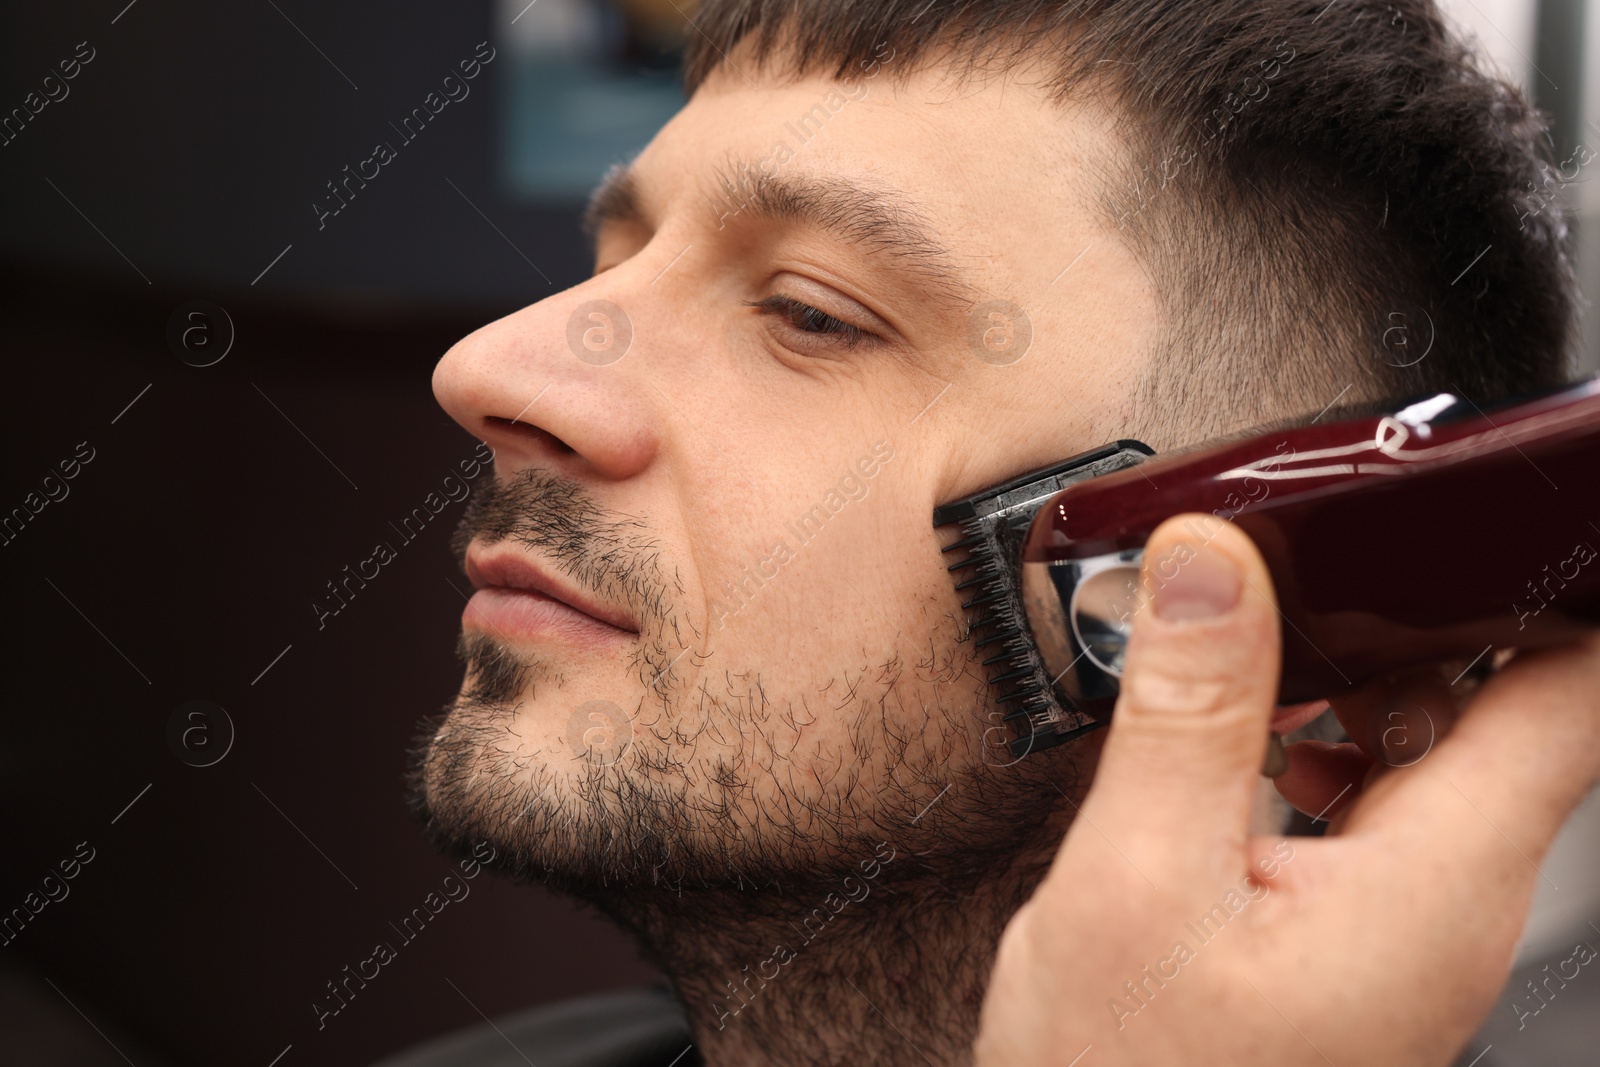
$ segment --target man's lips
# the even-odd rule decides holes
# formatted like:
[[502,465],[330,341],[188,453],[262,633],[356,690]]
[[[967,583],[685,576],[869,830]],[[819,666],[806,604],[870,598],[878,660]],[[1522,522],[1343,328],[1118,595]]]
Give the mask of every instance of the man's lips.
[[472,597],[463,616],[464,622],[477,617],[499,631],[589,631],[592,635],[613,637],[638,634],[638,624],[625,612],[590,595],[508,547],[485,549],[475,542],[467,548],[465,574],[479,592]]

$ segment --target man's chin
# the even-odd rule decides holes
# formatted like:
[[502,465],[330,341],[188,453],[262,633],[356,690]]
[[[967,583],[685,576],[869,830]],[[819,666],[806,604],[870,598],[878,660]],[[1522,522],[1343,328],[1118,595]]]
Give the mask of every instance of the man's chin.
[[704,686],[665,702],[637,677],[628,694],[580,671],[530,660],[493,641],[464,636],[462,650],[469,667],[464,691],[443,715],[423,722],[408,767],[409,803],[437,848],[464,857],[485,844],[493,848],[491,867],[517,880],[537,882],[618,912],[630,907],[672,909],[702,891],[780,897],[751,890],[824,895],[887,841],[947,881],[1008,863],[1045,827],[1056,782],[1073,777],[1066,754],[1000,769],[983,762],[981,681],[968,702],[941,678],[909,680],[897,669],[872,689],[855,680],[849,689],[860,708],[822,728],[789,709],[804,708],[805,698],[758,687],[759,706],[714,698]]
[[485,865],[517,881],[531,881],[593,902],[617,891],[721,885],[732,880],[750,881],[724,849],[693,840],[684,790],[672,790],[595,756],[549,760],[549,751],[523,758],[493,745],[505,732],[490,725],[463,726],[454,709],[418,738],[408,776],[408,800],[430,842],[448,856],[465,857],[484,845],[493,846],[494,859]]
[[875,788],[850,791],[787,791],[753,800],[734,768],[749,765],[735,752],[674,759],[653,729],[641,729],[618,761],[609,763],[592,747],[582,756],[565,755],[565,746],[520,750],[506,731],[505,709],[468,708],[458,701],[446,714],[426,721],[413,749],[407,779],[409,804],[434,846],[452,857],[482,856],[485,844],[494,850],[486,866],[516,881],[536,883],[598,906],[616,916],[671,913],[708,892],[739,895],[745,908],[826,894],[885,845],[922,858],[910,862],[949,875],[1004,865],[1044,830],[1049,779],[1071,780],[1069,765],[1007,769],[946,767],[937,781],[922,773]]
[[712,881],[732,869],[715,854],[683,843],[692,830],[683,788],[674,788],[632,770],[635,742],[632,721],[616,703],[602,698],[580,701],[572,709],[532,700],[504,704],[480,702],[463,695],[441,715],[423,721],[412,747],[407,771],[408,803],[433,845],[448,855],[465,857],[487,842],[496,857],[485,865],[518,881],[532,881],[582,896],[629,886],[659,886],[668,881]]

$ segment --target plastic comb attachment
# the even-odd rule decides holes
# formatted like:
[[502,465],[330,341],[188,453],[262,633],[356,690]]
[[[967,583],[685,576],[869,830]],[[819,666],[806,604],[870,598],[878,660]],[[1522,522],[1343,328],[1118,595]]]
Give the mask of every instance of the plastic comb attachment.
[[932,514],[935,529],[957,524],[960,537],[942,550],[954,560],[948,567],[962,602],[976,650],[981,656],[996,703],[1015,735],[1009,746],[1017,758],[1067,741],[1101,725],[1091,717],[1061,703],[1036,647],[1022,607],[1020,557],[1030,524],[1040,507],[1066,485],[1136,464],[1153,453],[1146,445],[1133,440],[1120,440],[936,508]]

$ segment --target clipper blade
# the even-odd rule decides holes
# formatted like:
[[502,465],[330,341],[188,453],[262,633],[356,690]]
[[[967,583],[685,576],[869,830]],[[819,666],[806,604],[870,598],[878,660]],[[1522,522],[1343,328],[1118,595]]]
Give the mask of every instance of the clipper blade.
[[1076,708],[1063,704],[1037,649],[1023,609],[1021,594],[1021,551],[1034,515],[1053,495],[1070,484],[1131,466],[1154,454],[1148,447],[1134,440],[1119,440],[1019,477],[963,499],[937,506],[932,514],[935,529],[956,525],[960,537],[942,550],[956,559],[948,568],[963,599],[968,625],[1003,717],[1016,733],[1009,746],[1016,758],[1065,742],[1101,724]]

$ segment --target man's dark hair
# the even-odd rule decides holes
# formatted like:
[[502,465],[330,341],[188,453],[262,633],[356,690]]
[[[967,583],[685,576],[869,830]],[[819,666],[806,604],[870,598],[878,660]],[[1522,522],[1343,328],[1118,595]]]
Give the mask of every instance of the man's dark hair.
[[1127,125],[1125,158],[1100,161],[1091,206],[1111,220],[1152,279],[1167,325],[1137,396],[1141,409],[1195,413],[1194,396],[1229,397],[1235,424],[1240,409],[1315,410],[1348,386],[1339,407],[1455,387],[1480,403],[1563,381],[1572,373],[1575,291],[1560,208],[1545,201],[1552,183],[1546,122],[1519,90],[1486,73],[1428,0],[767,0],[701,0],[685,61],[686,88],[692,94],[741,42],[749,49],[738,62],[845,78],[892,53],[889,76],[903,78],[921,67],[950,67],[959,78],[1003,71],[1036,52],[1047,59],[1050,91],[1062,103],[1099,95]]

